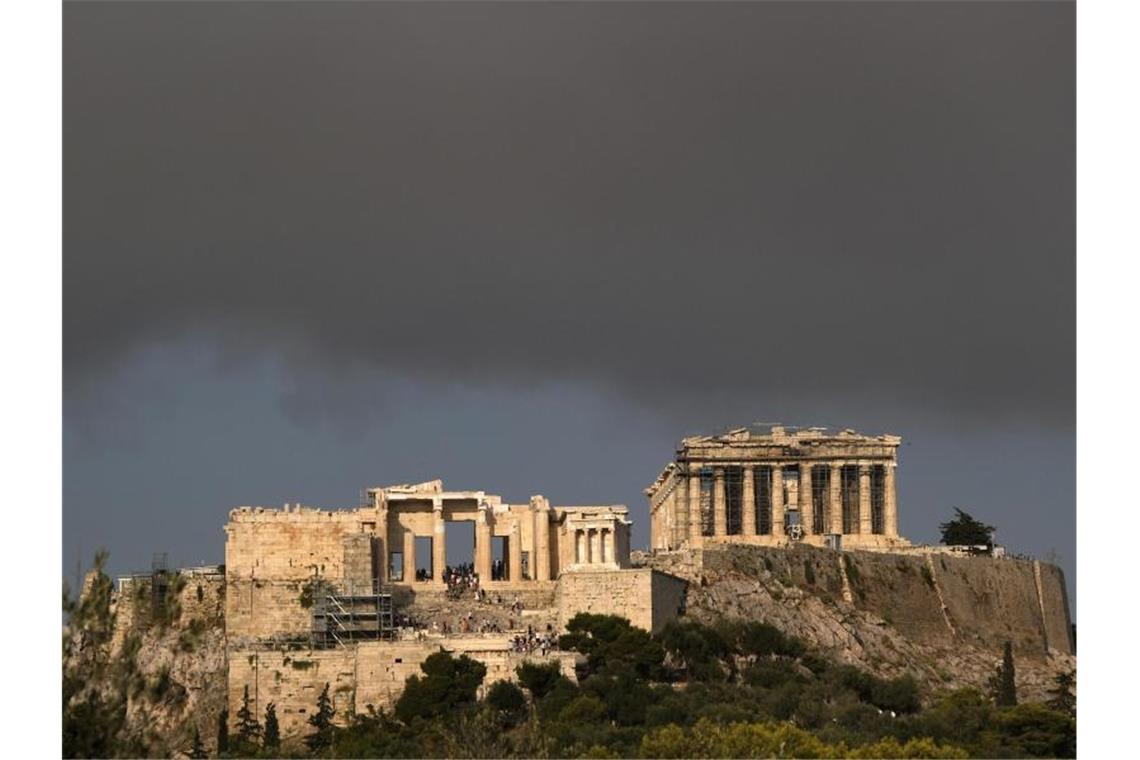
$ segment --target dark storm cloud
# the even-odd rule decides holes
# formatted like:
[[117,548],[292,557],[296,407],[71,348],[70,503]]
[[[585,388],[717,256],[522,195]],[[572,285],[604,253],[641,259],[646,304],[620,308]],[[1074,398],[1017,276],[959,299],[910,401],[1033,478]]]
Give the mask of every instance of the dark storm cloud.
[[428,377],[477,383],[581,382],[667,409],[700,396],[844,399],[919,406],[956,418],[1033,420],[1067,430],[1074,421],[1074,8],[1066,3],[666,4],[660,5],[130,4],[65,7],[65,365],[69,389],[101,374],[135,349],[198,331],[218,335],[234,356],[255,348],[281,352],[302,367],[402,369]]

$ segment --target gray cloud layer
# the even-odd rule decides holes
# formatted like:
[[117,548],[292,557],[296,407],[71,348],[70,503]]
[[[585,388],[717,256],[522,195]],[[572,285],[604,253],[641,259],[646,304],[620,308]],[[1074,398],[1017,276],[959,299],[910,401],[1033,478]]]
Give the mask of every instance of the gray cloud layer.
[[1064,3],[556,5],[240,4],[68,5],[65,11],[65,367],[71,392],[138,348],[201,329],[217,334],[235,355],[264,348],[290,355],[299,367],[397,368],[431,378],[478,383],[579,382],[599,386],[661,409],[683,408],[690,397],[859,400],[921,407],[953,419],[1033,421],[1068,430],[1075,416],[1074,173],[1074,6]]

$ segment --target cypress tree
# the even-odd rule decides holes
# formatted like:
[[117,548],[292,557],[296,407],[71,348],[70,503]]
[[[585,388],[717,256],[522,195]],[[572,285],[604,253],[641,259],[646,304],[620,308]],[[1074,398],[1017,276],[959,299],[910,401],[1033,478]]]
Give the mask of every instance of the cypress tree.
[[314,732],[305,738],[305,743],[315,755],[332,745],[332,719],[335,714],[328,693],[330,684],[326,683],[317,701],[317,711],[309,717],[308,722],[315,728]]
[[228,752],[229,748],[228,717],[228,711],[223,708],[219,715],[217,733],[217,753],[219,757]]
[[279,725],[275,710],[275,704],[271,702],[266,706],[265,721],[265,727],[263,741],[263,748],[267,750],[275,750],[279,747],[280,743]]
[[1047,703],[1050,708],[1074,716],[1076,709],[1076,699],[1074,691],[1075,683],[1075,672],[1059,673],[1054,679],[1054,686],[1049,690],[1050,698]]
[[251,708],[248,685],[246,685],[244,691],[242,705],[237,714],[238,721],[237,732],[238,740],[244,750],[250,746],[256,746],[257,740],[261,733],[261,728]]
[[195,726],[193,735],[192,746],[188,754],[189,757],[198,760],[206,758],[207,755],[201,741],[199,729]]
[[1000,707],[1011,707],[1017,705],[1017,699],[1015,679],[1015,669],[1013,659],[1011,642],[1007,641],[1004,647],[1003,660],[996,673],[994,687],[994,700],[996,705]]

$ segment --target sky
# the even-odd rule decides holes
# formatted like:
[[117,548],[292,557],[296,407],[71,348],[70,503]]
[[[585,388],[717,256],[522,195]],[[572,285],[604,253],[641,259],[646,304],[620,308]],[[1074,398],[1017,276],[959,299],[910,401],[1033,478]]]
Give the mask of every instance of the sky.
[[556,504],[624,503],[632,510],[634,548],[648,545],[647,487],[685,436],[766,421],[900,434],[899,529],[914,541],[932,542],[957,505],[994,526],[1008,549],[1058,561],[1075,602],[1075,28],[1073,3],[811,3],[607,4],[67,3],[64,14],[64,577],[104,546],[114,573],[149,568],[153,552],[167,552],[173,565],[223,561],[225,515],[236,505],[354,507],[365,487],[441,477],[449,488],[486,490],[518,503],[539,492]]

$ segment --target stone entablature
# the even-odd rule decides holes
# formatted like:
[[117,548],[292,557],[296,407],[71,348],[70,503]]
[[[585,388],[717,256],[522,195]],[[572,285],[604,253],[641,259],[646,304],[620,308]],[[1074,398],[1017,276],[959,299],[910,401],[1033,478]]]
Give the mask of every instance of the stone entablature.
[[646,490],[650,508],[651,549],[693,548],[727,542],[781,544],[792,540],[824,546],[829,535],[839,535],[843,546],[853,548],[889,548],[909,543],[899,535],[896,484],[897,453],[901,439],[894,435],[867,436],[848,430],[829,432],[821,428],[795,429],[774,426],[765,434],[743,427],[721,435],[686,437],[674,458]]

